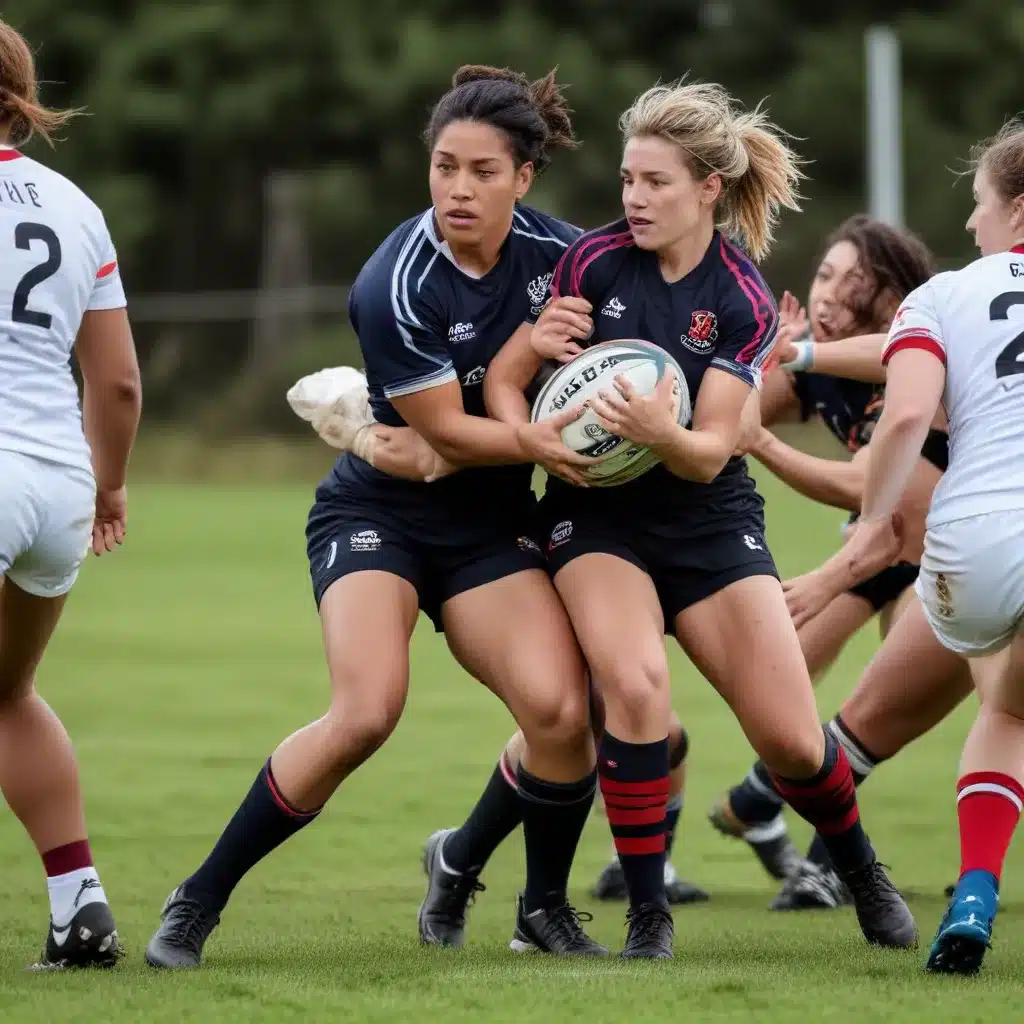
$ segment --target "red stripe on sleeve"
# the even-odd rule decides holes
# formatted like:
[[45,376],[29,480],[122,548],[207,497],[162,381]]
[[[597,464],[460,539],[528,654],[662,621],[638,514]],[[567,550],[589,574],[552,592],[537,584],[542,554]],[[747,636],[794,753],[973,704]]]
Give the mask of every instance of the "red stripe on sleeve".
[[907,335],[897,339],[884,351],[881,364],[885,367],[896,352],[906,349],[917,349],[929,352],[933,355],[944,365],[946,364],[946,357],[942,346],[932,338],[922,335]]
[[97,280],[108,276],[116,270],[118,262],[114,261],[100,267],[96,275]]

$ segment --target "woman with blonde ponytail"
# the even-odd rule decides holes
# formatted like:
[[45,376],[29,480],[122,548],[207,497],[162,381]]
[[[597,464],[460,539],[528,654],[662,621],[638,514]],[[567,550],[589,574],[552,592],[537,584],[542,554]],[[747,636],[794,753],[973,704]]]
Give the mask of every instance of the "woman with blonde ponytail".
[[765,536],[762,501],[737,450],[742,415],[773,347],[778,315],[773,297],[754,264],[770,250],[780,211],[798,208],[799,160],[762,108],[746,112],[718,85],[684,82],[650,88],[621,116],[624,219],[584,235],[569,247],[555,270],[548,302],[531,333],[515,336],[492,363],[484,387],[491,414],[528,432],[529,412],[523,392],[546,358],[571,359],[585,343],[641,338],[670,352],[684,372],[694,411],[687,428],[677,425],[669,370],[650,398],[635,394],[624,379],[591,403],[607,430],[653,450],[662,462],[645,475],[618,487],[586,490],[551,477],[541,506],[549,568],[606,703],[606,727],[597,756],[601,789],[630,896],[626,958],[672,957],[672,922],[663,886],[665,795],[668,789],[669,673],[661,634],[672,632],[695,665],[727,701],[787,801],[823,835],[834,863],[852,893],[863,934],[873,943],[903,948],[917,942],[915,921],[878,862],[860,823],[851,769],[843,749],[820,725],[808,672]]

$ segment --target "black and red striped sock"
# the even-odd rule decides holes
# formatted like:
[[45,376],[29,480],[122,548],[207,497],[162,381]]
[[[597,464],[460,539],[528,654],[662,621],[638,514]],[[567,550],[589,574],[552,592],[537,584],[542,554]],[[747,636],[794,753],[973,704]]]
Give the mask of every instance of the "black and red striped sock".
[[669,751],[667,738],[653,743],[639,744],[625,742],[605,732],[601,744],[598,761],[603,802],[632,907],[647,903],[667,905],[664,883],[664,870],[666,843],[666,806],[669,789]]
[[842,874],[863,868],[874,861],[874,853],[860,822],[854,778],[845,752],[827,728],[824,732],[826,741],[823,765],[813,777],[800,780],[789,779],[773,774],[772,778],[779,792],[795,811],[815,828],[822,840],[835,867]]
[[305,812],[293,809],[281,795],[275,783],[269,758],[205,861],[184,884],[188,896],[198,900],[206,909],[219,912],[226,904],[233,890],[251,868],[289,838],[316,818],[321,809]]

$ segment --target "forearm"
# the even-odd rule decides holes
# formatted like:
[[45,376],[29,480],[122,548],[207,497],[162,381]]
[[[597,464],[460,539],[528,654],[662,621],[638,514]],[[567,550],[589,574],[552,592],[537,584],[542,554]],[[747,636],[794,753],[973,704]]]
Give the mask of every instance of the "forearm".
[[770,439],[750,453],[763,465],[794,490],[817,502],[852,511],[860,511],[864,482],[863,467],[858,463],[818,458],[799,451],[770,434]]
[[651,450],[674,475],[697,482],[709,483],[717,477],[735,449],[735,442],[726,445],[718,434],[709,430],[689,429],[678,426],[669,441],[661,445],[654,445]]
[[361,429],[352,448],[353,453],[371,463],[377,469],[389,475],[404,479],[422,482],[435,480],[456,471],[458,467],[449,463],[430,447],[426,440],[409,427],[390,427],[374,424]]
[[516,383],[506,380],[495,381],[489,388],[485,381],[485,401],[489,415],[497,421],[514,426],[531,422],[531,408],[522,389]]
[[430,446],[447,462],[463,466],[478,465],[503,465],[530,462],[519,441],[516,426],[486,417],[461,413],[449,417],[440,430],[427,440]]
[[85,382],[83,405],[83,430],[90,446],[97,488],[101,490],[117,490],[125,485],[128,462],[141,416],[141,386],[137,383],[125,383],[105,389],[105,393],[99,394]]
[[881,360],[882,350],[887,335],[873,334],[843,339],[827,343],[803,342],[798,344],[803,359],[796,365],[787,364],[787,369],[800,369],[815,373],[873,383],[885,383],[886,372]]

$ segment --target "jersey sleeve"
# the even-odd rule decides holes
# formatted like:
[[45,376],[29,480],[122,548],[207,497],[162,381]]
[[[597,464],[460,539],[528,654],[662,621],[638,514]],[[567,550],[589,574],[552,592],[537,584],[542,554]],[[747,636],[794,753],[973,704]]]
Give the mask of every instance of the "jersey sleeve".
[[[611,272],[611,253],[631,243],[632,237],[628,229],[624,231],[612,227],[589,232],[576,239],[564,252],[554,270],[544,305],[552,299],[567,296],[582,297],[595,305],[607,289]],[[542,311],[542,306],[536,314],[532,313],[526,320],[534,324]]]
[[439,386],[458,379],[447,345],[447,337],[437,303],[398,273],[376,273],[356,282],[349,297],[349,316],[360,343],[368,378],[381,387],[388,400]]
[[723,237],[720,241],[720,251],[729,284],[720,325],[721,334],[711,363],[712,367],[733,374],[754,388],[760,389],[762,372],[774,350],[778,325],[778,311],[772,293],[755,268],[741,251]]
[[128,305],[119,269],[115,247],[104,224],[100,248],[100,264],[97,270],[87,309],[95,311],[123,308]]
[[929,281],[908,294],[895,315],[882,351],[882,365],[886,365],[895,353],[903,349],[916,348],[930,352],[944,364],[947,360],[940,319],[936,307],[934,290]]
[[774,348],[778,324],[778,317],[775,305],[768,293],[756,294],[751,293],[745,309],[741,307],[726,318],[722,328],[722,334],[710,364],[714,368],[733,374],[753,388],[760,389],[762,371]]

